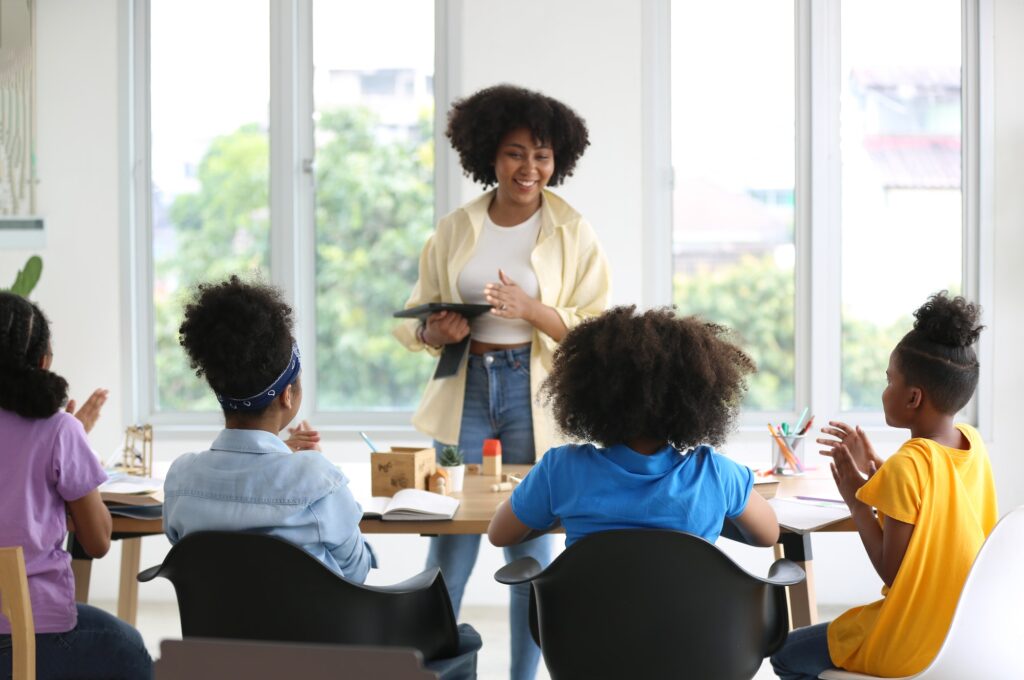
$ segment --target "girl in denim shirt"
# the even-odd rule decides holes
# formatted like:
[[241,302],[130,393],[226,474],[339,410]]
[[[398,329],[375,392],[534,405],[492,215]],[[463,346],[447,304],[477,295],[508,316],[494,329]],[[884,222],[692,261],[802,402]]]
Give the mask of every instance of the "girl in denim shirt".
[[286,443],[278,435],[296,416],[302,399],[300,354],[292,334],[292,311],[274,287],[245,282],[233,275],[227,282],[200,285],[195,298],[186,308],[179,338],[199,376],[205,378],[217,396],[225,415],[225,427],[207,451],[179,456],[170,468],[165,483],[165,532],[173,544],[192,531],[257,531],[277,536],[304,548],[332,569],[350,580],[363,583],[376,558],[358,528],[362,513],[348,486],[348,478],[317,450],[318,435],[303,423]]

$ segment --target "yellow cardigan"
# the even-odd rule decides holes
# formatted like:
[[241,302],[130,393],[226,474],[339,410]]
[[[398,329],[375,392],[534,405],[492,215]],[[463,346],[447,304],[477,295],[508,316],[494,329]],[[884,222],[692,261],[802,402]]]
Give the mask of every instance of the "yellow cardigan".
[[[537,243],[531,254],[531,263],[538,279],[540,302],[555,309],[569,330],[584,319],[603,313],[608,303],[610,280],[607,261],[590,224],[563,199],[548,191],[542,194],[541,225]],[[422,251],[419,266],[419,277],[406,304],[407,308],[430,302],[462,302],[457,284],[459,274],[472,255],[494,192],[490,191],[442,218]],[[416,429],[442,443],[458,443],[464,400],[467,362],[464,358],[458,373],[448,378],[428,381],[412,422]],[[555,427],[550,412],[537,398],[541,384],[549,373],[557,343],[550,337],[534,328],[530,363],[533,427],[537,459],[555,443]],[[411,351],[427,350],[436,355],[437,351],[423,345],[416,337],[417,320],[410,320],[397,327],[393,334]]]

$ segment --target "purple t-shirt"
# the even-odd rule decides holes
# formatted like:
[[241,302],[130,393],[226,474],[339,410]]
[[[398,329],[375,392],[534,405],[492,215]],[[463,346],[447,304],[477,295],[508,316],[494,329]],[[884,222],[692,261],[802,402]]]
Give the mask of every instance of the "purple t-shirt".
[[[0,408],[0,546],[23,546],[36,633],[66,632],[74,628],[77,622],[70,554],[63,548],[67,531],[65,502],[79,499],[100,485],[107,477],[87,440],[83,425],[75,418],[62,410],[47,419],[30,419]],[[0,614],[0,634],[10,634],[10,622]]]

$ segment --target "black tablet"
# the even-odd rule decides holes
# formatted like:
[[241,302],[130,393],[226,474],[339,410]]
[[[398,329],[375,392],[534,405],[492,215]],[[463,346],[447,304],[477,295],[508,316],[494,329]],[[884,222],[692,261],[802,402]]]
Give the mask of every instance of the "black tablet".
[[485,304],[474,304],[443,302],[432,302],[396,312],[392,315],[397,318],[417,318],[423,320],[432,314],[443,311],[450,311],[455,312],[467,318],[472,318],[491,310],[493,306]]

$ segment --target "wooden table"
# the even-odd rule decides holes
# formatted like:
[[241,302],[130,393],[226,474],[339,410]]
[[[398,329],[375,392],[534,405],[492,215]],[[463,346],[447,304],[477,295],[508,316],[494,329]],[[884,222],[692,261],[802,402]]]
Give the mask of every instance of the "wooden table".
[[[498,505],[510,496],[511,492],[491,492],[490,487],[496,479],[467,473],[463,492],[453,495],[462,501],[452,521],[385,521],[378,519],[363,519],[359,528],[366,534],[408,534],[429,535],[452,534],[484,534]],[[140,520],[114,516],[113,521],[114,538],[122,541],[118,606],[118,617],[135,626],[138,598],[138,583],[135,576],[140,572],[141,537],[163,533],[162,520]],[[791,623],[794,628],[817,623],[817,605],[814,588],[813,564],[810,534],[801,535],[784,531],[775,547],[775,557],[787,557],[802,567],[808,576],[802,584],[789,588]],[[776,493],[779,497],[802,495],[839,498],[832,477],[817,472],[805,476],[783,478]],[[350,478],[352,491],[358,499],[369,495],[369,463],[348,463],[342,467]],[[73,551],[77,602],[87,602],[91,565],[91,560]],[[822,529],[827,532],[856,530],[851,519]],[[503,472],[525,474],[530,466],[504,465]]]

